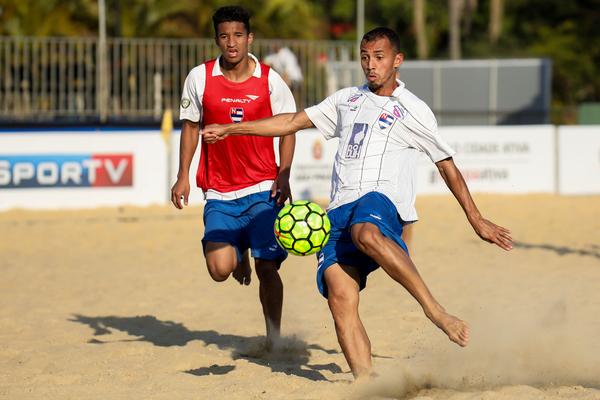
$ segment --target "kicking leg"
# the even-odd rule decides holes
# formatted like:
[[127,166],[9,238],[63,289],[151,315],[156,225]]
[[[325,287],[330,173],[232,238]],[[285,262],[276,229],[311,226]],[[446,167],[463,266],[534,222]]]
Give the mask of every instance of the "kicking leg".
[[466,346],[469,339],[469,328],[467,323],[447,313],[432,295],[412,261],[401,247],[394,241],[384,236],[376,225],[369,223],[360,223],[352,226],[351,231],[353,241],[358,248],[378,263],[390,277],[406,288],[422,307],[426,315],[433,323],[447,334],[450,340],[462,346]]
[[406,245],[408,249],[410,249],[411,252],[414,256],[414,253],[412,249],[412,243],[414,235],[415,224],[408,224],[404,226],[402,234],[402,239]]
[[334,320],[337,337],[345,357],[355,378],[367,377],[371,369],[371,344],[358,313],[359,297],[359,275],[355,267],[335,264],[325,269],[324,276],[328,291],[328,304]]
[[267,341],[269,345],[276,339],[280,338],[281,321],[283,297],[283,285],[278,270],[279,262],[255,258],[255,267],[259,282],[259,295],[262,307],[266,325]]
[[208,270],[211,277],[214,281],[220,282],[226,280],[232,272],[234,277],[241,284],[249,285],[251,272],[247,250],[244,254],[240,263],[238,259],[236,248],[229,244],[220,242],[207,242],[205,246],[205,257]]

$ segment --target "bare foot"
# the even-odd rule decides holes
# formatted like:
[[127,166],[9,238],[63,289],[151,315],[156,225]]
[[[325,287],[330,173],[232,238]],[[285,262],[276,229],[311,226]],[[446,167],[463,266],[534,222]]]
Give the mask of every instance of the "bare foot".
[[250,265],[249,255],[249,251],[247,250],[243,253],[241,262],[237,266],[234,270],[232,274],[234,278],[242,285],[249,285],[251,281],[251,273],[252,271]]
[[270,353],[271,352],[275,350],[275,351],[279,350],[277,348],[277,341],[272,338],[268,336],[265,338],[264,347],[265,351]]
[[273,322],[268,319],[266,321],[266,346],[269,351],[275,350],[283,344],[281,338],[280,331],[280,327],[273,324]]
[[469,334],[470,330],[468,324],[454,316],[449,314],[441,307],[430,315],[426,314],[431,321],[439,328],[447,334],[450,340],[456,343],[462,347],[466,346],[469,340]]

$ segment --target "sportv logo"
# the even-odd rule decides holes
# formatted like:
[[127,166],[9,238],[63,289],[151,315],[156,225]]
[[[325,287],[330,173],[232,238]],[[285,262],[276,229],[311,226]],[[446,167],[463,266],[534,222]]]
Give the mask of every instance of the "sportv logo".
[[72,187],[124,187],[133,185],[133,154],[94,154],[44,155],[36,154],[34,155],[0,155],[0,189],[23,188]]

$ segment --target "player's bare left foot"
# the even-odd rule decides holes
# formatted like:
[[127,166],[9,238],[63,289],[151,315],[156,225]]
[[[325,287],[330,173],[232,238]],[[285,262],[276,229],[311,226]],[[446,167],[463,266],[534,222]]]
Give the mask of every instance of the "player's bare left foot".
[[426,313],[429,319],[439,328],[446,333],[450,340],[456,343],[462,347],[464,347],[468,344],[470,332],[470,328],[466,322],[448,313],[440,306],[439,309],[431,313]]
[[241,262],[237,266],[234,270],[232,274],[234,278],[242,285],[249,285],[251,281],[251,275],[252,271],[251,269],[249,255],[249,251],[247,250],[243,253]]

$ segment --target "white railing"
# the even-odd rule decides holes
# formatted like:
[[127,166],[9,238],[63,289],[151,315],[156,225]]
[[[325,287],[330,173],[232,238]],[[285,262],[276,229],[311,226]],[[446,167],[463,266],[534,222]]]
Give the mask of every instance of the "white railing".
[[[20,122],[27,123],[44,122],[141,122],[158,120],[166,109],[172,109],[176,118],[182,86],[189,69],[219,54],[213,39],[137,39],[111,38],[107,40],[105,49],[101,49],[96,38],[56,38],[0,37],[0,122]],[[305,79],[294,91],[298,107],[305,107],[315,104],[327,95],[327,63],[355,59],[355,43],[347,41],[256,40],[251,51],[261,59],[282,45],[291,49],[297,57]],[[106,60],[104,66],[99,60]]]

